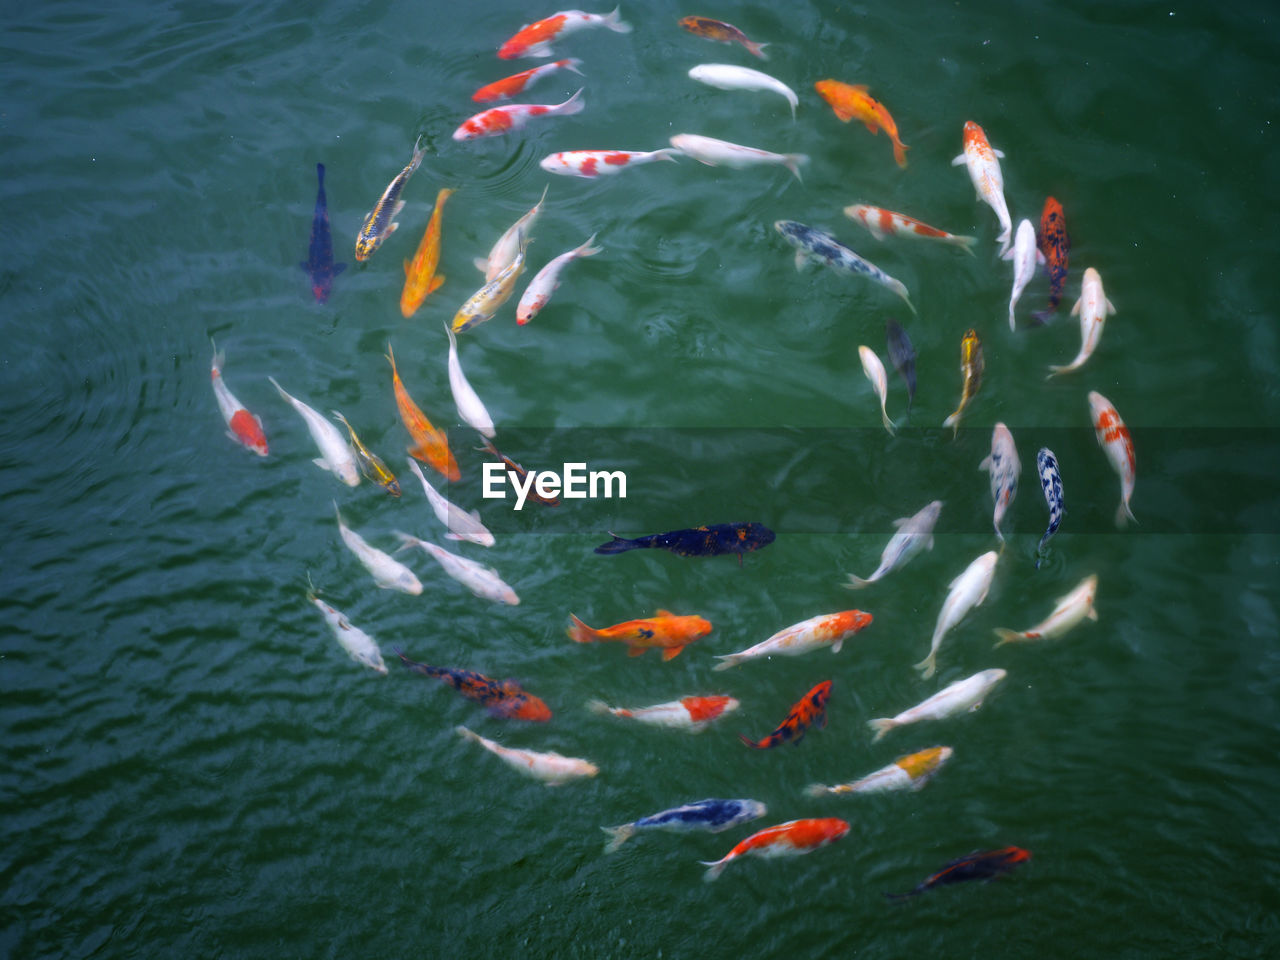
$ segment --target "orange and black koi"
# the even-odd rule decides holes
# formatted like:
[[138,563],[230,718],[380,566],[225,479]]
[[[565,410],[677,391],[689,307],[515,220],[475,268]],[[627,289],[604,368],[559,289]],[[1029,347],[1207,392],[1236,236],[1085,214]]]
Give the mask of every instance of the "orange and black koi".
[[318,303],[325,303],[329,296],[334,278],[345,269],[346,264],[334,262],[324,183],[325,167],[317,162],[318,188],[310,237],[309,256],[307,261],[300,263],[301,268],[311,277],[313,293]]
[[770,735],[759,741],[753,741],[745,735],[739,735],[741,740],[748,746],[758,749],[768,749],[784,743],[797,743],[803,738],[810,726],[817,726],[820,730],[826,726],[826,707],[830,696],[832,681],[824,681],[816,686],[794,705],[782,723]]
[[1042,214],[1038,239],[1038,247],[1045,258],[1050,284],[1049,302],[1046,310],[1034,312],[1031,317],[1040,324],[1048,322],[1056,310],[1061,299],[1068,270],[1068,258],[1070,247],[1070,238],[1067,231],[1062,206],[1053,196],[1046,199]]
[[726,554],[737,554],[741,565],[743,555],[766,546],[774,541],[776,535],[772,530],[757,521],[707,525],[629,539],[620,537],[610,532],[612,540],[595,548],[594,553],[610,555],[635,549],[652,548],[664,549],[681,556],[714,556]]
[[553,714],[543,700],[522,689],[514,680],[497,681],[477,672],[438,667],[413,661],[397,648],[396,653],[409,670],[427,677],[439,679],[451,686],[465,697],[487,707],[493,716],[536,722],[548,722]]
[[[528,472],[522,466],[500,452],[490,440],[486,439],[483,446],[477,449],[487,453],[505,465],[509,473],[513,474],[523,483]],[[558,497],[545,498],[539,495],[534,488],[534,485],[529,485],[527,499],[546,506],[555,507],[561,505]]]
[[1031,852],[1016,846],[1010,846],[999,850],[975,852],[950,862],[941,870],[929,877],[912,890],[898,894],[885,894],[891,900],[898,901],[914,896],[933,887],[972,880],[990,880],[1010,871],[1019,864],[1031,859]]

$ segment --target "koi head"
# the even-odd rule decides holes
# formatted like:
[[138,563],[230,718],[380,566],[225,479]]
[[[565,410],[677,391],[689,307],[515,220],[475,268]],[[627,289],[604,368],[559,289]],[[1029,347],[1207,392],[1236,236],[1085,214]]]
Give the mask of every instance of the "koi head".
[[358,238],[355,245],[354,255],[356,260],[362,262],[368,260],[380,245],[383,237],[362,233]]
[[527,693],[513,681],[507,680],[501,686],[502,702],[495,711],[505,717],[532,722],[548,722],[552,716],[552,712],[544,701],[538,697]]
[[869,613],[854,609],[846,611],[836,615],[836,622],[834,626],[840,631],[846,633],[854,633],[859,631],[871,624],[874,617]]

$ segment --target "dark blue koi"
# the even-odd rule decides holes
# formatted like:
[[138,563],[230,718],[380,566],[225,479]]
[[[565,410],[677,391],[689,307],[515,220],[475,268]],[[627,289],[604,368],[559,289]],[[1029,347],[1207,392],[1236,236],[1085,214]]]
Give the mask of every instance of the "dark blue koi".
[[741,565],[743,554],[759,549],[773,542],[776,533],[757,521],[707,525],[629,539],[623,538],[611,533],[612,540],[595,548],[597,554],[615,554],[635,549],[652,548],[664,549],[681,556],[712,556],[737,553]]
[[937,886],[973,880],[989,880],[1009,872],[1019,864],[1031,859],[1031,852],[1016,846],[1010,846],[999,850],[976,852],[950,862],[941,870],[929,877],[912,890],[898,894],[884,894],[888,899],[896,901],[908,898]]
[[311,276],[313,294],[318,302],[325,303],[330,293],[333,279],[345,269],[346,263],[334,263],[331,237],[328,219],[324,180],[325,167],[317,162],[318,188],[311,232],[308,260],[299,266]]
[[909,395],[909,406],[913,402],[916,389],[915,361],[916,355],[910,339],[905,330],[892,317],[886,320],[886,330],[888,354],[894,367],[907,386]]

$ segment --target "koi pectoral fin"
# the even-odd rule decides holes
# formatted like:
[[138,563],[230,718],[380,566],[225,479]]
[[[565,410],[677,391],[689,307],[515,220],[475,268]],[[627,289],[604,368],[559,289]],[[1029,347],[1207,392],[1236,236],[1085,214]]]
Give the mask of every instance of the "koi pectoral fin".
[[682,651],[684,647],[678,646],[664,649],[662,658],[664,662],[672,659],[679,655]]
[[637,657],[643,655],[646,651],[647,648],[640,646],[628,646],[628,657]]

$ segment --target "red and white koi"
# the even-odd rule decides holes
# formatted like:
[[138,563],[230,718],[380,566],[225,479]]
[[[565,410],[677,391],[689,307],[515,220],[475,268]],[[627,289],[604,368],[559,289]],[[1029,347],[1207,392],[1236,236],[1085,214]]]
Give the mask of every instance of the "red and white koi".
[[353,660],[385,676],[388,671],[376,641],[368,634],[352,625],[343,613],[318,598],[314,592],[308,592],[308,600],[319,609],[337,641]]
[[544,171],[555,174],[588,178],[616,174],[625,168],[661,160],[674,161],[674,154],[680,152],[672,148],[663,148],[648,152],[595,150],[565,151],[552,154],[542,159],[539,164]]
[[615,32],[628,33],[633,27],[620,20],[620,7],[610,13],[602,15],[588,13],[578,10],[563,11],[523,27],[500,47],[497,55],[504,60],[525,57],[548,57],[552,55],[551,44],[579,30],[594,27],[604,27]]
[[999,668],[992,668],[953,683],[919,704],[891,718],[879,718],[868,721],[868,725],[875,733],[874,741],[878,741],[892,729],[904,725],[932,719],[944,719],[965,711],[973,712],[981,707],[988,693],[1007,676],[1007,672]]
[[534,117],[570,116],[579,113],[586,107],[581,99],[582,89],[580,89],[563,103],[553,105],[537,104],[521,104],[492,108],[470,117],[455,130],[452,137],[455,141],[465,141],[501,135],[520,130]]
[[410,469],[419,479],[434,513],[439,520],[450,531],[445,535],[445,539],[473,542],[485,547],[494,546],[495,539],[491,532],[484,526],[477,511],[473,510],[468,513],[440,494],[425,477],[414,459],[410,458],[409,463]]
[[761,71],[730,64],[700,64],[689,70],[688,75],[694,80],[722,90],[758,90],[778,93],[789,103],[794,121],[798,98],[792,89],[781,81]]
[[1050,366],[1050,373],[1046,379],[1058,374],[1074,371],[1083,365],[1095,350],[1100,339],[1107,316],[1115,314],[1116,310],[1105,294],[1100,276],[1095,268],[1091,267],[1086,270],[1082,280],[1082,291],[1070,314],[1080,317],[1081,336],[1082,342],[1078,354],[1069,364],[1062,366]]
[[750,659],[778,656],[798,656],[823,647],[829,647],[834,654],[840,651],[843,641],[868,626],[874,620],[871,614],[856,609],[816,616],[784,628],[766,640],[738,653],[717,656],[722,662],[714,667],[716,671],[726,670]]
[[888,417],[886,409],[887,397],[887,375],[884,367],[874,350],[867,346],[861,344],[858,349],[864,374],[871,383],[880,401],[882,416],[882,422],[887,432],[891,435],[895,435],[895,427],[893,421]]
[[1004,182],[998,158],[1005,156],[1002,152],[991,147],[981,126],[968,120],[964,125],[963,152],[952,161],[953,166],[965,164],[979,199],[989,204],[995,213],[1003,230],[996,239],[1001,245],[1000,254],[1004,253],[1008,248],[1012,238],[1012,224],[1004,194]]
[[597,714],[610,714],[617,717],[631,719],[645,724],[697,733],[701,732],[717,720],[738,709],[740,703],[737,699],[727,696],[689,696],[676,701],[640,708],[611,707],[601,700],[591,700],[587,707]]
[[420,582],[410,569],[389,555],[367,543],[359,534],[347,527],[335,501],[334,505],[341,537],[344,543],[374,578],[379,587],[385,589],[394,589],[410,595],[420,595],[423,589]]
[[556,752],[537,752],[530,750],[508,748],[475,733],[464,726],[458,726],[455,731],[465,739],[477,743],[523,774],[543,782],[549,786],[558,786],[576,779],[596,776],[600,770],[596,765],[583,759],[566,757]]
[[527,286],[517,306],[516,317],[518,325],[525,325],[541,311],[559,285],[561,271],[576,258],[593,256],[601,252],[603,248],[592,245],[596,237],[594,233],[580,246],[557,256],[540,269]]
[[211,373],[212,385],[220,411],[228,427],[227,436],[264,458],[268,453],[268,446],[260,419],[248,411],[230,391],[223,381],[221,369],[225,359],[224,353],[217,350],[215,343]]
[[785,166],[798,180],[802,180],[799,167],[809,161],[805,154],[781,154],[700,135],[680,134],[670,138],[670,142],[675,149],[705,165],[712,166],[726,166],[737,169],[763,164],[771,164]]
[[353,487],[360,483],[360,475],[355,455],[345,439],[335,426],[311,407],[287,393],[272,377],[268,380],[274,385],[282,397],[302,416],[312,438],[320,450],[321,456],[313,460],[316,466],[331,472],[347,485]]
[[547,196],[548,187],[544,187],[543,193],[539,201],[505,231],[495,243],[486,258],[476,258],[473,262],[477,269],[484,273],[486,282],[494,280],[516,257],[519,251],[521,235],[530,236],[534,224],[540,215]]
[[724,857],[717,861],[701,863],[709,868],[703,879],[708,882],[717,878],[729,862],[741,856],[750,855],[768,859],[806,854],[841,839],[848,833],[850,826],[847,821],[836,818],[810,818],[791,821],[762,830],[741,841]]
[[1120,479],[1121,485],[1121,501],[1115,516],[1117,526],[1123,528],[1128,520],[1137,522],[1129,506],[1136,480],[1136,456],[1130,432],[1109,400],[1095,390],[1088,394],[1089,406],[1097,440]]
[[1059,638],[1086,619],[1097,621],[1098,617],[1094,604],[1097,590],[1097,575],[1089,575],[1068,594],[1058,599],[1055,608],[1043,622],[1024,631],[1016,631],[996,627],[995,632],[999,639],[997,647],[1007,643]]
[[1035,274],[1037,263],[1043,264],[1045,260],[1044,254],[1038,249],[1035,228],[1029,219],[1024,219],[1019,222],[1013,246],[1001,258],[1013,261],[1014,273],[1009,309],[1009,322],[1011,331],[1016,329],[1015,316],[1015,307],[1025,287]]
[[953,755],[953,749],[946,746],[936,746],[897,758],[890,764],[854,782],[830,786],[819,784],[811,785],[806,791],[810,796],[837,795],[856,793],[878,793],[910,789],[918,791],[928,782]]
[[957,577],[949,584],[949,592],[937,619],[928,656],[915,666],[926,680],[936,671],[936,656],[946,633],[960,622],[971,609],[982,604],[990,588],[999,556],[996,551],[989,551],[976,559]]
[[979,465],[979,470],[988,470],[990,477],[990,487],[994,505],[993,523],[998,539],[1004,543],[1000,525],[1005,514],[1016,495],[1021,466],[1011,432],[1003,422],[997,422],[993,430],[990,454]]
[[448,576],[460,583],[478,598],[508,605],[518,605],[520,601],[514,590],[504,582],[495,569],[452,553],[436,545],[397,530],[395,534],[402,542],[401,550],[415,546],[422,549],[438,562]]
[[912,237],[935,240],[961,248],[972,255],[972,246],[977,242],[975,237],[955,235],[931,226],[904,214],[865,204],[855,204],[842,209],[846,216],[868,229],[875,238],[882,241],[890,236]]
[[540,78],[561,70],[567,70],[582,76],[581,60],[570,58],[531,68],[482,87],[471,96],[474,102],[490,102],[508,100],[532,87]]

